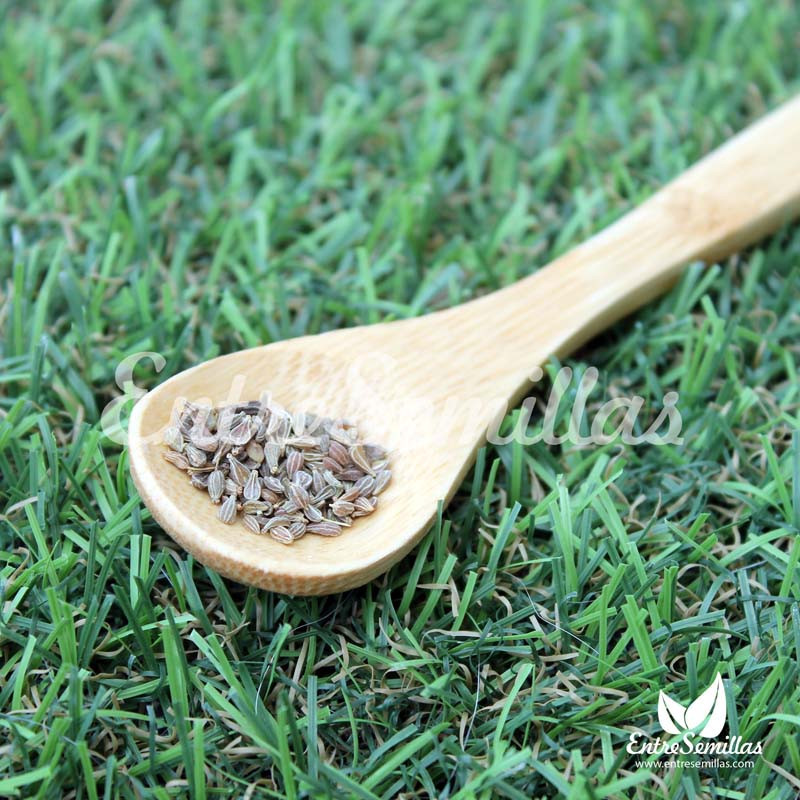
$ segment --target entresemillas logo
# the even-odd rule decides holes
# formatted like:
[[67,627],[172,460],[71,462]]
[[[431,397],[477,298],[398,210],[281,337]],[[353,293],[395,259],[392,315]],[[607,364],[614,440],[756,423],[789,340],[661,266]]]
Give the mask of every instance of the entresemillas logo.
[[721,676],[718,672],[710,685],[686,708],[662,690],[659,694],[657,711],[660,725],[664,732],[681,738],[670,740],[659,737],[647,740],[647,735],[642,732],[632,732],[625,749],[632,755],[660,755],[685,757],[696,756],[719,756],[758,755],[762,753],[762,743],[745,741],[739,736],[719,738],[725,726],[727,714],[726,694]]

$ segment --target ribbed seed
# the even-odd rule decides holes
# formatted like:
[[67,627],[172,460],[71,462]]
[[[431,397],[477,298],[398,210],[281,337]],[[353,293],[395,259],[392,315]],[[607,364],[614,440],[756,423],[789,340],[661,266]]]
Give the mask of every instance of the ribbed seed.
[[338,536],[341,532],[341,527],[331,522],[322,522],[315,524],[311,524],[306,527],[308,532],[323,536]]
[[225,486],[225,474],[220,470],[215,470],[210,473],[208,483],[208,493],[213,503],[219,503],[223,494]]
[[260,534],[261,530],[261,526],[258,520],[254,515],[248,514],[244,514],[242,518],[243,524],[253,533]]
[[232,495],[227,497],[223,503],[222,503],[218,512],[218,516],[221,521],[226,524],[231,524],[234,520],[236,516],[236,497]]
[[349,448],[350,460],[359,468],[366,473],[372,473],[372,467],[371,463],[367,457],[363,447],[360,445],[354,445]]
[[290,544],[293,542],[294,538],[289,529],[283,526],[277,526],[269,529],[269,536],[283,544]]
[[313,523],[317,523],[322,522],[323,518],[324,518],[322,513],[316,506],[310,505],[304,509],[304,513],[309,522]]
[[292,484],[289,488],[289,493],[288,495],[291,501],[300,508],[304,509],[310,504],[310,498],[305,488],[296,484]]
[[179,428],[175,426],[169,426],[164,430],[163,439],[164,443],[173,450],[180,453],[184,447],[184,441],[183,436]]
[[179,469],[185,471],[189,470],[190,465],[187,459],[184,455],[173,450],[167,450],[162,453],[163,458],[167,461],[171,463]]
[[244,486],[248,479],[250,474],[250,472],[244,464],[232,455],[228,455],[228,460],[230,468],[230,476],[239,486]]
[[261,480],[257,470],[251,470],[248,478],[243,488],[243,496],[245,500],[258,500],[261,495]]

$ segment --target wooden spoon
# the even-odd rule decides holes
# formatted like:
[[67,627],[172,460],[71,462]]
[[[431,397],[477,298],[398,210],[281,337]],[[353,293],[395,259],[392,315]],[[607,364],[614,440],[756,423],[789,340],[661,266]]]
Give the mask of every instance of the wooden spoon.
[[[319,595],[356,587],[380,574],[407,554],[429,528],[440,501],[451,498],[485,439],[487,427],[508,405],[518,403],[529,384],[532,370],[554,354],[563,356],[618,319],[667,290],[690,260],[712,261],[728,255],[781,226],[800,211],[800,98],[795,98],[730,140],[610,227],[522,281],[458,307],[417,318],[292,339],[219,357],[176,375],[144,396],[133,409],[129,433],[131,471],[142,498],[162,527],[201,562],[238,581],[288,594]],[[223,525],[205,494],[191,487],[184,474],[163,459],[160,434],[181,398],[219,403],[258,398],[264,389],[286,408],[352,419],[366,438],[390,449],[393,477],[373,515],[359,519],[337,539],[308,535],[289,546],[248,532],[241,524]]]

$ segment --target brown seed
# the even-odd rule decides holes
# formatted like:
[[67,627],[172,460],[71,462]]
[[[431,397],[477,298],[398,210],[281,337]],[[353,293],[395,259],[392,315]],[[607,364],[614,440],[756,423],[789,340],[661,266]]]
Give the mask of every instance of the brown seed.
[[226,478],[225,483],[224,494],[230,494],[236,496],[242,493],[242,487],[238,484],[231,478]]
[[296,448],[307,449],[316,448],[317,444],[316,438],[311,436],[295,436],[297,437],[290,438],[286,440],[286,444]]
[[276,515],[267,520],[262,529],[262,532],[268,532],[271,528],[282,525],[285,526],[289,526],[292,522],[291,518],[287,515]]
[[291,544],[294,539],[292,533],[290,533],[289,529],[283,526],[277,526],[269,529],[269,536],[283,544]]
[[205,491],[207,487],[208,479],[208,473],[196,472],[191,475],[190,481],[193,487]]
[[287,457],[286,464],[287,472],[290,478],[294,478],[295,474],[302,469],[304,462],[303,452],[297,450],[292,450]]
[[329,451],[329,456],[336,461],[343,467],[347,467],[350,462],[350,456],[347,448],[341,443],[335,440],[330,442]]
[[367,457],[373,462],[380,459],[385,459],[387,455],[387,451],[382,447],[378,445],[368,443],[363,445],[362,445]]
[[341,427],[331,426],[328,432],[332,440],[340,443],[348,447],[353,443],[353,439],[350,434]]
[[299,486],[301,486],[307,490],[311,487],[312,483],[312,479],[311,474],[304,470],[299,470],[294,476],[292,482]]
[[333,474],[338,474],[342,470],[342,466],[339,462],[328,456],[327,456],[322,459],[321,467],[327,472],[331,472]]
[[244,486],[250,476],[250,472],[244,464],[232,455],[228,455],[228,460],[230,467],[230,476],[239,486]]
[[208,483],[208,493],[213,503],[218,503],[220,500],[223,494],[225,486],[225,478],[224,473],[220,470],[215,470],[210,473]]
[[280,496],[276,493],[269,489],[263,486],[261,490],[261,499],[266,502],[273,504],[277,504],[280,500]]
[[340,471],[339,476],[342,480],[349,481],[356,481],[361,479],[364,475],[363,471],[361,469],[354,467]]
[[367,497],[360,497],[355,500],[354,504],[355,510],[352,516],[360,516],[373,513],[375,507]]
[[357,490],[360,496],[364,496],[371,493],[375,483],[375,479],[370,476],[364,476],[357,481],[353,487],[354,490]]
[[163,435],[163,440],[166,445],[176,452],[181,452],[184,447],[184,441],[183,436],[179,428],[175,426],[170,426],[165,429]]
[[190,439],[192,445],[205,452],[215,452],[219,445],[218,437],[205,433],[196,434],[192,432]]
[[242,512],[246,514],[270,514],[272,511],[272,507],[270,503],[268,503],[256,500],[246,500],[242,505]]
[[312,523],[318,523],[323,521],[323,515],[319,509],[312,505],[308,505],[304,510],[305,517]]
[[306,527],[308,532],[323,536],[338,536],[341,532],[341,527],[332,522],[320,522],[322,523],[311,524]]
[[282,426],[284,417],[282,415],[277,409],[273,409],[267,423],[266,434],[269,436],[276,434]]
[[193,445],[185,443],[183,452],[192,467],[203,467],[207,462],[207,457],[206,453]]
[[326,485],[326,483],[321,471],[314,469],[311,474],[312,474],[312,489],[315,494],[321,491]]
[[275,442],[267,442],[264,448],[265,461],[270,472],[274,475],[279,471],[280,445]]
[[334,515],[338,517],[345,517],[350,516],[353,512],[355,507],[353,503],[342,500],[337,500],[331,505],[331,509]]
[[322,474],[324,479],[328,485],[336,489],[341,489],[342,485],[341,481],[329,470],[326,469]]
[[332,498],[336,495],[337,490],[330,486],[327,486],[313,496],[312,501],[313,505],[319,505]]
[[244,514],[242,518],[243,523],[252,533],[259,534],[261,533],[261,526],[256,516],[249,514]]
[[180,469],[185,471],[189,470],[190,465],[187,459],[184,455],[173,450],[167,450],[162,453],[163,458]]
[[355,465],[367,473],[372,473],[373,469],[370,461],[367,457],[364,448],[360,445],[353,445],[349,450],[350,459]]
[[261,480],[257,471],[255,470],[251,470],[248,479],[243,488],[243,496],[245,500],[258,500],[261,495]]
[[231,524],[236,517],[236,497],[232,495],[227,497],[223,503],[222,503],[218,512],[218,517],[224,524]]
[[291,501],[300,508],[306,509],[310,502],[310,498],[305,488],[296,484],[292,484],[289,488],[288,495]]
[[266,488],[271,491],[275,493],[283,494],[285,490],[283,483],[278,479],[271,476],[263,478],[263,482]]
[[264,460],[265,455],[263,447],[253,438],[246,446],[246,453],[249,459],[260,465]]
[[236,422],[230,430],[226,438],[232,445],[245,445],[251,437],[251,429],[250,418],[244,415]]
[[389,482],[391,478],[391,472],[385,468],[375,473],[375,483],[373,488],[373,492],[376,496],[381,493]]
[[298,521],[291,524],[288,529],[292,536],[294,540],[301,538],[306,532],[306,524]]

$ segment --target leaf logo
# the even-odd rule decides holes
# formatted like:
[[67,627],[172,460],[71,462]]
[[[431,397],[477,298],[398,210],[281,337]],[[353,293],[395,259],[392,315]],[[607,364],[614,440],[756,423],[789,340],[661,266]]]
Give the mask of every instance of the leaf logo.
[[665,732],[676,735],[703,726],[697,731],[703,738],[713,738],[718,736],[725,724],[727,710],[724,689],[721,676],[718,672],[711,685],[704,691],[686,708],[669,696],[663,690],[659,692],[658,705],[658,713],[659,723]]

